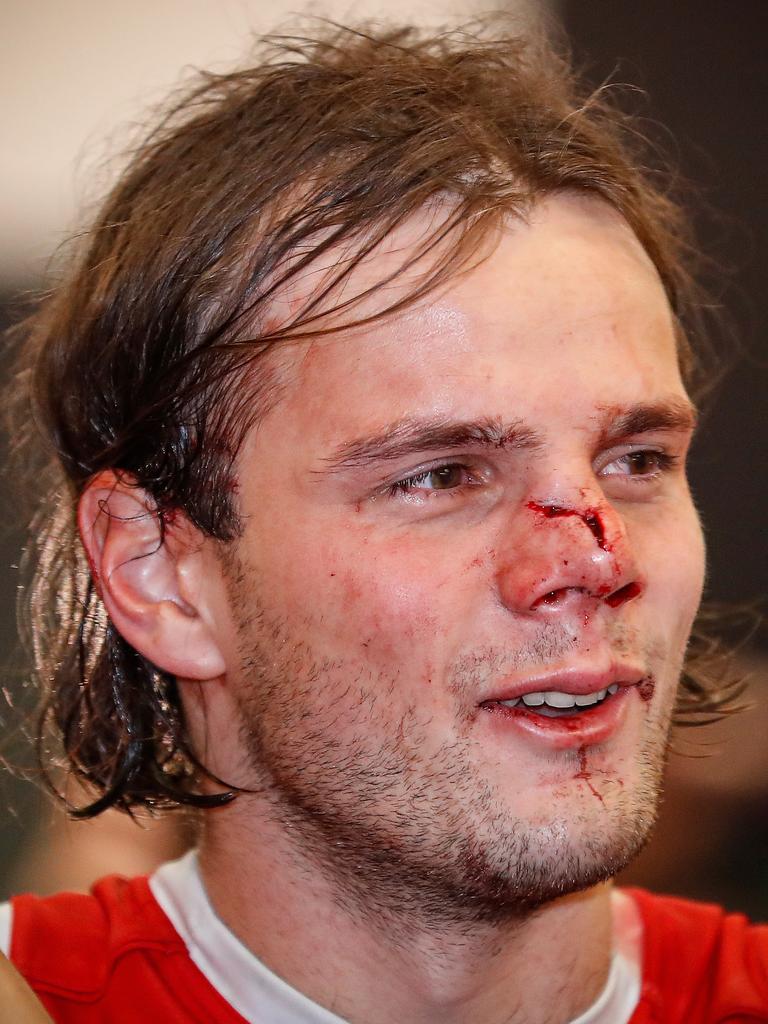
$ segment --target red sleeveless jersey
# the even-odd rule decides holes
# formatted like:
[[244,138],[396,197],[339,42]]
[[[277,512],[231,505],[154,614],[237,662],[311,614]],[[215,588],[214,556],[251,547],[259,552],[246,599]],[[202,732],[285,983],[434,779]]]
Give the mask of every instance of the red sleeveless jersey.
[[66,893],[42,899],[25,895],[12,899],[13,910],[10,958],[46,1007],[56,1024],[177,1024],[244,1024],[244,1018],[215,990],[189,956],[185,945],[155,900],[146,877],[129,880],[110,876],[95,885],[90,895]]
[[[146,878],[128,880],[112,877],[98,883],[90,895],[64,894],[43,899],[24,895],[13,900],[13,925],[10,956],[58,1024],[169,1024],[243,1024],[244,1018],[223,999],[191,960],[183,942],[153,897]],[[742,915],[729,915],[718,907],[632,890],[631,894],[639,906],[644,926],[643,979],[641,997],[630,1024],[755,1024],[768,1021],[768,926],[753,926]]]

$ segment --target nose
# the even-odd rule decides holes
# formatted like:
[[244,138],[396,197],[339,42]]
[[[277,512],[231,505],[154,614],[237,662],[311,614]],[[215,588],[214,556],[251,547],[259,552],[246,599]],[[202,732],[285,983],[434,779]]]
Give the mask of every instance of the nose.
[[510,609],[522,614],[550,612],[586,602],[603,604],[610,608],[618,608],[639,596],[644,588],[623,520],[614,508],[605,502],[587,503],[582,499],[580,503],[528,500],[515,517],[516,525],[499,561],[497,582],[502,601]]

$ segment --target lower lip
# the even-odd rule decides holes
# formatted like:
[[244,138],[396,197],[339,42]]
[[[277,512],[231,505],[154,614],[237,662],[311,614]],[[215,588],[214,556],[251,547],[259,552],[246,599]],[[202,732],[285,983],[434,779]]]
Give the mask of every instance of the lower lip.
[[505,733],[514,730],[556,750],[590,746],[605,742],[622,726],[628,712],[631,693],[636,687],[622,687],[597,707],[576,715],[559,717],[546,717],[519,705],[513,708],[498,704],[485,705],[482,709],[489,717],[492,727]]

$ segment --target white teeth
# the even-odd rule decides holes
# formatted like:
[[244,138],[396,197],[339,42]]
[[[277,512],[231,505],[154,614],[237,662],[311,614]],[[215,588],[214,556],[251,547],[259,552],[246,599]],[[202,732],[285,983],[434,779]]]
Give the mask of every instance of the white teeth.
[[534,692],[522,695],[522,702],[528,706],[542,706],[545,702],[545,693],[541,692]]
[[545,701],[549,706],[562,709],[571,708],[575,706],[575,699],[574,695],[556,691],[549,691],[544,694]]
[[570,709],[576,707],[589,707],[602,701],[606,696],[615,694],[619,688],[619,684],[615,683],[608,687],[589,694],[576,695],[559,691],[534,692],[523,695],[517,699],[499,702],[507,706],[512,707],[517,706],[520,702],[529,707],[538,707],[545,704],[556,709]]
[[592,694],[578,695],[575,698],[576,705],[582,707],[593,705],[599,700],[597,692]]

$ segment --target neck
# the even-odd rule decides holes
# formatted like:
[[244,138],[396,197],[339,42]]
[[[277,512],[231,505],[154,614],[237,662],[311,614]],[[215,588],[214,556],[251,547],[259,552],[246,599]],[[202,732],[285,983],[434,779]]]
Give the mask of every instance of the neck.
[[258,797],[242,794],[234,804],[208,817],[200,848],[200,866],[208,894],[217,915],[266,966],[314,1001],[353,1023],[386,1024],[407,1020],[415,1024],[440,1019],[443,1024],[469,1020],[482,1024],[523,1021],[529,1024],[566,1024],[593,1003],[605,982],[610,963],[611,923],[609,889],[605,885],[551,902],[533,913],[512,919],[478,920],[459,914],[441,919],[419,908],[418,900],[387,904],[372,890],[362,899],[363,885],[350,886],[348,871],[334,872],[329,859],[315,860],[290,839],[290,832],[261,806]]

